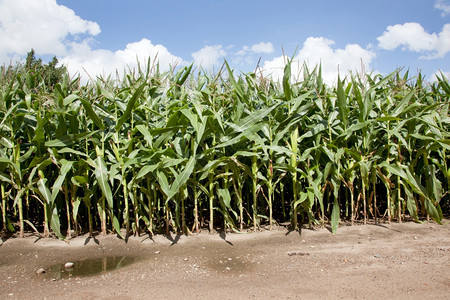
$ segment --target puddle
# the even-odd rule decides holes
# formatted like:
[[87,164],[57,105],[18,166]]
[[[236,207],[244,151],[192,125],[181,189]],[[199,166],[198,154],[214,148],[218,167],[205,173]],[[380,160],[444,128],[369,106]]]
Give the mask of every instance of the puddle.
[[121,268],[132,264],[138,261],[138,257],[122,256],[107,256],[94,259],[87,259],[73,262],[73,267],[69,268],[65,268],[65,263],[53,265],[49,268],[47,272],[51,278],[58,279],[63,279],[79,277],[85,277],[92,276],[111,271],[116,270]]

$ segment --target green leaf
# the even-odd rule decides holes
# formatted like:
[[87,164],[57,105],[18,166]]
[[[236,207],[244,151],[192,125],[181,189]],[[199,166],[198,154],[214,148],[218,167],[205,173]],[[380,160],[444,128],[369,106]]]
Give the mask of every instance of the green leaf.
[[238,95],[241,100],[244,100],[245,98],[244,92],[242,89],[241,85],[238,84],[235,79],[233,75],[233,73],[227,61],[225,59],[225,64],[227,68],[228,72],[228,78]]
[[129,119],[130,117],[135,104],[141,95],[147,83],[145,82],[139,86],[129,101],[128,100],[127,106],[125,111],[118,121],[115,127],[116,132],[117,131],[122,127],[123,123]]
[[190,66],[183,68],[182,72],[182,76],[177,80],[177,85],[179,86],[183,85],[190,73],[192,69],[194,63],[193,62]]
[[16,172],[19,176],[19,178],[22,178],[21,171],[18,165],[9,159],[4,157],[0,157],[0,163],[5,163],[11,165]]
[[334,202],[332,210],[331,221],[332,234],[335,234],[337,230],[340,218],[340,209],[339,204],[337,199],[334,199]]
[[406,196],[407,208],[411,216],[414,220],[415,222],[419,222],[418,215],[417,205],[412,192],[408,186],[404,184]]
[[113,209],[113,198],[111,188],[108,181],[108,171],[105,163],[103,157],[99,156],[95,159],[95,169],[94,173],[97,180],[97,182],[103,194],[107,200],[108,205],[110,209]]
[[54,202],[65,179],[67,174],[71,169],[74,163],[73,161],[68,161],[64,159],[61,160],[61,164],[60,174],[56,180],[52,188],[52,202]]
[[137,125],[136,127],[139,131],[144,137],[147,142],[150,146],[151,148],[152,144],[152,137],[148,129],[148,126],[141,125]]
[[342,80],[341,82],[340,77],[338,74],[337,93],[337,102],[341,120],[344,125],[344,128],[347,128],[348,124],[348,109],[346,97],[344,90]]
[[219,188],[218,190],[217,188],[217,193],[221,202],[221,204],[225,207],[223,208],[231,209],[231,196],[228,190],[227,189],[223,189]]
[[61,234],[60,229],[60,221],[56,205],[52,210],[50,225],[52,229],[58,238],[63,239],[64,239],[64,236]]
[[79,217],[78,216],[79,207],[81,203],[81,199],[77,197],[73,202],[72,218],[75,220]]
[[408,106],[409,102],[416,91],[417,90],[413,89],[396,105],[396,107],[394,111],[393,111],[391,115],[394,117],[397,117],[402,114],[403,110]]
[[[86,132],[78,134],[70,134],[62,136],[56,139],[55,139],[45,142],[45,146],[51,148],[65,147],[72,146],[70,145],[81,143],[79,142],[83,140],[90,137],[96,133],[96,131],[91,131],[93,132]],[[68,152],[67,150],[64,151]],[[74,151],[73,149],[72,152]]]
[[159,170],[157,170],[157,179],[162,191],[166,196],[166,201],[167,201],[173,197],[174,195],[175,197],[176,192],[174,193],[171,189],[170,184],[169,186],[168,180],[166,175],[163,171]]
[[146,165],[143,167],[141,169],[136,176],[136,179],[139,179],[145,176],[150,172],[152,172],[157,169],[159,165],[157,164],[153,164],[155,165]]
[[437,207],[427,198],[424,199],[425,208],[427,212],[433,220],[437,222],[438,224],[442,225],[442,218],[440,213],[439,212]]
[[282,84],[283,82],[283,88],[285,99],[286,100],[288,101],[291,100],[292,96],[290,84],[291,74],[291,67],[292,59],[288,59],[288,61],[284,69],[283,79]]
[[183,170],[176,178],[171,187],[171,189],[174,193],[178,193],[179,189],[187,182],[190,176],[191,175],[196,163],[196,161],[195,157],[191,157],[187,163]]
[[102,121],[94,111],[90,102],[81,98],[79,98],[87,114],[92,121],[96,126],[102,130],[104,129],[104,125]]
[[79,97],[79,96],[75,94],[71,94],[69,95],[65,98],[63,100],[63,105],[66,106],[70,105],[72,102],[80,98]]
[[38,180],[37,186],[38,184],[38,189],[44,199],[49,206],[52,206],[52,196],[50,191],[46,185],[47,179],[42,178]]
[[113,222],[113,226],[116,233],[123,239],[124,239],[124,237],[120,230],[121,229],[120,224],[116,216],[114,215],[112,216]]

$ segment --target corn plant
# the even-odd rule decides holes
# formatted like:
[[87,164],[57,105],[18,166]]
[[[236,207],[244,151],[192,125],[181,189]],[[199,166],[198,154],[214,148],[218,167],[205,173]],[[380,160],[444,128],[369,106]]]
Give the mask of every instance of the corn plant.
[[324,85],[320,65],[311,70],[305,64],[301,79],[294,80],[288,59],[281,83],[256,73],[236,74],[226,62],[217,75],[194,69],[193,65],[161,73],[157,64],[149,60],[145,66],[138,65],[137,70],[125,70],[121,80],[105,77],[81,85],[78,78],[71,79],[66,75],[51,86],[42,74],[22,67],[2,68],[0,79],[0,165],[1,227],[3,231],[18,231],[21,237],[28,230],[70,239],[73,233],[115,233],[124,238],[147,231],[150,235],[174,232],[188,234],[206,229],[236,231],[270,229],[279,222],[298,230],[303,224],[329,226],[334,234],[341,222],[370,222],[432,219],[439,224],[448,211],[450,176],[449,159],[449,106],[450,84],[442,74],[432,83],[426,82],[420,72],[415,78],[398,70],[386,76],[362,74],[339,77],[336,86]]

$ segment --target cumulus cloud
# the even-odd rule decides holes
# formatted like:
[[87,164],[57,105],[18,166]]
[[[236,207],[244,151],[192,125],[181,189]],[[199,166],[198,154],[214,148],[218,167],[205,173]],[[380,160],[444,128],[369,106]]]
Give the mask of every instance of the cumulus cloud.
[[250,49],[255,53],[266,53],[268,54],[274,52],[274,48],[272,44],[273,43],[267,42],[268,43],[262,42],[259,43],[254,45],[252,45]]
[[95,50],[91,48],[88,39],[80,43],[72,43],[70,53],[65,57],[61,59],[61,63],[67,66],[69,73],[74,74],[79,72],[82,75],[86,75],[85,72],[92,77],[99,75],[107,75],[115,73],[117,71],[120,73],[127,68],[132,68],[136,67],[138,62],[145,64],[150,57],[151,63],[156,58],[162,71],[168,70],[171,66],[182,65],[186,64],[183,59],[170,53],[167,48],[160,44],[154,45],[149,39],[142,39],[141,41],[128,44],[125,49],[113,52],[108,50],[101,49]]
[[56,55],[62,64],[66,65],[71,75],[80,74],[85,82],[88,75],[94,78],[100,75],[109,75],[118,71],[120,76],[125,68],[134,68],[138,61],[145,64],[149,58],[152,60],[157,58],[161,70],[166,70],[172,66],[186,64],[181,58],[170,53],[166,47],[153,43],[147,38],[137,42],[129,43],[124,49],[113,51],[102,49],[92,50],[93,38],[101,32],[99,25],[94,22],[83,19],[76,15],[74,11],[62,5],[58,5],[55,0],[0,0],[0,63],[7,64],[17,61],[33,48],[37,55]]
[[241,56],[245,55],[249,53],[258,54],[269,54],[274,52],[274,48],[272,43],[270,42],[260,42],[260,43],[252,45],[253,46],[243,46],[236,54],[236,55]]
[[443,0],[436,0],[434,6],[437,9],[441,10],[441,16],[443,17],[449,14],[450,14],[450,3],[447,2],[447,3]]
[[386,31],[381,36],[377,38],[380,48],[387,50],[393,50],[399,47],[403,50],[407,50],[415,52],[421,52],[426,54],[420,58],[426,58],[431,59],[444,57],[450,50],[450,24],[445,24],[442,30],[439,34],[435,33],[428,33],[420,24],[411,22],[412,23],[407,23],[388,26]]
[[221,64],[223,59],[227,54],[222,45],[216,45],[214,46],[206,46],[199,50],[199,51],[192,53],[192,59],[193,57],[195,65],[200,65],[206,68],[211,68],[215,66],[217,66]]
[[[302,48],[297,56],[293,59],[291,67],[291,74],[299,79],[301,78],[301,73],[304,63],[311,69],[320,64],[322,68],[322,75],[325,82],[329,84],[336,82],[339,71],[341,76],[346,75],[349,71],[356,72],[361,72],[362,63],[368,71],[370,68],[370,64],[373,58],[375,58],[375,53],[356,44],[349,44],[343,49],[332,49],[334,41],[321,37],[309,37],[304,43]],[[261,70],[265,76],[271,77],[276,80],[281,80],[284,72],[284,67],[286,63],[286,58],[281,56],[268,61],[265,61]]]
[[57,4],[56,0],[2,0],[0,3],[0,11],[2,12],[0,16],[0,58],[2,63],[8,63],[8,60],[15,57],[24,55],[32,48],[40,55],[50,54],[55,55],[64,55],[68,52],[67,44],[69,36],[74,37],[84,34],[92,36],[98,35],[101,31],[97,23],[85,20],[76,15],[73,10],[61,5]]

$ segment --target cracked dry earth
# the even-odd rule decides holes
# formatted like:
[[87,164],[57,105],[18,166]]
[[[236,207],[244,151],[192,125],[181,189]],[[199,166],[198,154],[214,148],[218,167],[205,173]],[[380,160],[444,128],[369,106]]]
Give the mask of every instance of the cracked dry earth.
[[[94,239],[81,236],[71,239],[69,243],[53,239],[40,239],[34,235],[24,239],[12,238],[0,240],[0,299],[225,299],[450,299],[450,224],[446,219],[443,226],[431,222],[348,226],[340,227],[335,235],[324,229],[311,230],[303,229],[300,233],[287,231],[283,226],[271,231],[240,234],[219,234],[211,235],[205,232],[192,236],[155,236],[152,240],[148,236],[132,237],[126,243],[114,236],[98,236]],[[73,262],[74,266],[68,270],[63,266],[67,262]],[[46,273],[35,274],[41,267]]]

